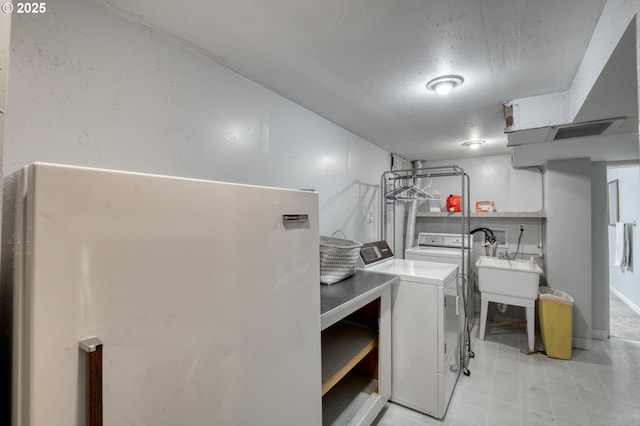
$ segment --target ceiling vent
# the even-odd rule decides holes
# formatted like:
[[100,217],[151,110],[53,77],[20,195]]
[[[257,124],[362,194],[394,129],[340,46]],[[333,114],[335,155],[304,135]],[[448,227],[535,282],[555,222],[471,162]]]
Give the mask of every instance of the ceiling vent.
[[606,135],[612,133],[614,129],[620,125],[626,118],[623,117],[586,122],[552,126],[529,129],[510,131],[505,131],[508,137],[508,141],[507,146],[515,146],[533,143],[550,142],[562,140]]
[[602,122],[590,123],[558,128],[552,140],[568,139],[581,137],[598,136],[602,135],[603,133],[613,125],[614,121],[604,121]]

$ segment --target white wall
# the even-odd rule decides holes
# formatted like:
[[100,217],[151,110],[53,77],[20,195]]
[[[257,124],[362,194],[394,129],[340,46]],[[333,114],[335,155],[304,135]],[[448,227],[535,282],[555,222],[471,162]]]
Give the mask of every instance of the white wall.
[[570,123],[576,117],[588,96],[610,57],[638,9],[638,0],[607,0],[579,68],[569,90],[570,114]]
[[[2,156],[2,146],[4,137],[6,92],[8,80],[8,65],[10,45],[11,14],[0,13],[0,164]],[[8,424],[10,420],[5,413],[10,413],[11,407],[11,403],[10,398],[5,397],[11,393],[11,369],[7,367],[11,365],[10,357],[12,345],[11,335],[6,327],[0,327],[0,394],[5,396],[0,402],[0,424]],[[13,290],[0,285],[0,324],[11,324],[11,305],[13,298]],[[2,195],[2,172],[0,169],[0,202]]]
[[[544,209],[543,200],[543,180],[541,172],[537,169],[514,169],[511,165],[511,156],[505,155],[448,161],[420,162],[421,167],[434,167],[454,164],[463,168],[470,178],[470,187],[471,209],[475,211],[475,201],[494,201],[496,210],[502,212],[536,212]],[[541,220],[534,218],[472,218],[471,228],[482,227],[507,230],[507,245],[499,249],[514,253],[517,249],[517,242],[519,235],[519,224],[525,224],[525,230],[523,234],[519,253],[537,254],[540,237]],[[418,218],[416,225],[416,235],[420,232],[437,232],[456,233],[460,232],[460,221],[447,218],[430,218]],[[455,177],[432,178],[432,186],[444,197],[441,206],[443,211],[446,197],[450,194],[460,194],[461,178]],[[427,212],[429,208],[428,203],[423,203],[418,210]],[[477,233],[476,241],[482,241],[483,233]],[[428,185],[428,180],[423,178],[422,185]]]
[[[380,174],[389,167],[389,153],[297,105],[154,32],[116,16],[102,6],[79,0],[60,0],[43,15],[21,16],[13,21],[4,166],[5,175],[35,160],[290,188],[312,188],[320,193],[320,232],[327,235],[340,228],[351,238],[371,241],[378,232],[378,187]],[[370,210],[375,218],[373,222],[366,221]]]
[[591,220],[592,250],[591,264],[592,284],[592,320],[593,338],[607,339],[609,335],[610,318],[609,303],[609,246],[603,242],[608,241],[607,190],[607,164],[603,162],[593,162],[591,172],[591,210],[592,216]]
[[592,258],[591,183],[591,161],[587,158],[582,159],[549,161],[545,178],[546,190],[547,219],[546,230],[546,277],[550,287],[566,292],[574,298],[573,315],[573,325],[574,347],[588,347],[588,341],[592,336],[592,272],[590,267]]
[[[632,227],[632,239],[631,243],[632,249],[631,267],[625,271],[614,265],[615,245],[616,241],[615,226],[608,227],[609,269],[609,278],[611,289],[622,298],[640,314],[640,224]],[[607,172],[607,181],[618,180],[619,194],[619,221],[624,222],[635,222],[640,223],[640,166],[636,165],[610,166]]]
[[[543,208],[542,191],[542,178],[539,169],[515,169],[511,167],[511,156],[507,155],[497,156],[440,161],[424,161],[420,162],[421,167],[434,167],[454,164],[460,166],[470,177],[470,196],[473,210],[477,201],[491,200],[495,202],[496,211],[505,212],[529,212],[538,211]],[[451,194],[460,194],[460,179],[455,177],[434,179],[432,185],[445,197]]]

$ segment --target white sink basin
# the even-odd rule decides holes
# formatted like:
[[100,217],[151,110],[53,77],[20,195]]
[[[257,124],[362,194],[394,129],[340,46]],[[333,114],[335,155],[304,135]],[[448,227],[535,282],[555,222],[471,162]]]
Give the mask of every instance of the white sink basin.
[[535,300],[538,294],[539,277],[542,273],[540,266],[532,260],[528,261],[512,260],[482,256],[477,259],[476,264],[478,279],[478,286],[481,293],[481,320],[479,332],[479,339],[484,340],[487,318],[488,302],[494,302],[521,306],[526,308],[528,344],[528,353],[532,353],[534,349]]
[[536,299],[538,294],[539,276],[543,273],[540,267],[535,261],[513,260],[481,256],[477,258],[476,266],[477,270],[479,291],[482,293],[490,293],[498,295],[528,299]]

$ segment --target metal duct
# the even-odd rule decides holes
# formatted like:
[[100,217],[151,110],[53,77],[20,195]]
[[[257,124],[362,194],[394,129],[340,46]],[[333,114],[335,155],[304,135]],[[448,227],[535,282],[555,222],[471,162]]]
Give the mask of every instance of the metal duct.
[[505,130],[508,140],[507,146],[516,146],[534,143],[550,142],[569,139],[580,138],[595,136],[600,136],[612,133],[625,119],[625,117],[618,117],[609,119],[592,121],[580,123],[575,123],[511,131]]

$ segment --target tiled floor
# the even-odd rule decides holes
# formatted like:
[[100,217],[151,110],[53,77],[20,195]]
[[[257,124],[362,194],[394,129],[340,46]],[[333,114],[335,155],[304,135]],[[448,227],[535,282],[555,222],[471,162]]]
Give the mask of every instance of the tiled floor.
[[612,292],[610,292],[610,335],[613,336],[633,340],[640,341],[640,315],[633,310],[620,299]]
[[571,360],[557,360],[540,353],[526,356],[520,353],[519,349],[527,346],[525,329],[503,329],[491,328],[484,342],[477,339],[477,329],[472,330],[472,349],[476,354],[469,364],[471,376],[460,375],[453,397],[444,420],[437,420],[390,402],[374,424],[380,426],[453,425],[523,425],[640,425],[640,343],[612,337],[609,341],[594,341],[591,351],[573,349]]

